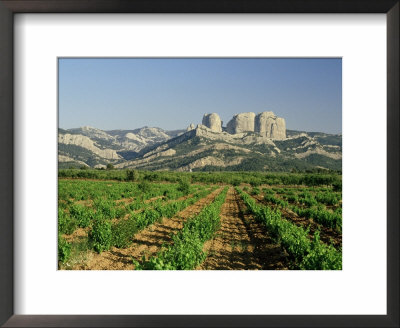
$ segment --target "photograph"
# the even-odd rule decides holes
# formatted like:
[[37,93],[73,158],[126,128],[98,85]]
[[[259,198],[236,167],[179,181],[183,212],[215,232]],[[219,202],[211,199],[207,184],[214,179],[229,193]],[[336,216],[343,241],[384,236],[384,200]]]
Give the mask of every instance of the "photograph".
[[273,58],[209,57],[134,58],[58,57],[58,202],[57,261],[58,270],[342,270],[342,58]]
[[[0,294],[0,327],[146,327],[380,327],[399,327],[399,93],[399,0],[310,1],[290,0],[256,2],[252,1],[108,1],[0,0],[0,58],[2,74],[0,78],[2,198]],[[316,297],[309,287],[324,286],[325,296]]]

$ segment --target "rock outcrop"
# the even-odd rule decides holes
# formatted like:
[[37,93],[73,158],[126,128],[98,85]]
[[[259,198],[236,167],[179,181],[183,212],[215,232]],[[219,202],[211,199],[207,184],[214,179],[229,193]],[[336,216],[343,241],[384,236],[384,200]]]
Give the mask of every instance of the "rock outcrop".
[[202,124],[211,129],[212,131],[217,132],[222,132],[222,122],[218,114],[214,113],[210,113],[212,114],[204,114],[202,122]]
[[229,161],[225,161],[219,158],[212,156],[207,156],[196,160],[185,166],[183,166],[177,169],[177,171],[189,171],[196,168],[201,168],[206,166],[210,166],[223,167],[232,166],[240,164],[243,160],[243,157],[238,157],[234,159]]
[[255,129],[254,131],[259,133],[262,135],[272,139],[281,140],[286,138],[286,130],[285,119],[277,117],[274,113],[270,111],[260,113],[255,116]]
[[219,140],[225,142],[245,145],[252,144],[264,144],[275,145],[271,139],[260,135],[255,133],[247,135],[246,133],[242,133],[232,134],[224,131],[224,132],[219,133],[211,131],[211,130],[203,125],[199,125],[195,130],[187,132],[183,137],[192,137],[196,136],[206,138],[210,140]]
[[[256,132],[262,137],[277,140],[282,140],[286,139],[286,125],[284,119],[276,116],[272,111],[266,111],[257,114],[250,112],[236,114],[227,124],[226,131],[229,135],[237,135],[249,132]],[[217,114],[204,114],[202,123],[197,126],[196,130],[206,128],[214,132],[222,133],[222,122]],[[186,131],[191,131],[193,128],[192,124]]]
[[94,141],[87,137],[82,135],[68,134],[58,134],[58,143],[68,145],[73,145],[88,149],[95,154],[103,158],[108,159],[119,159],[121,158],[115,150],[111,149],[101,149],[95,145]]
[[195,129],[195,125],[192,123],[187,127],[186,131],[190,131],[194,129]]
[[237,114],[228,122],[227,127],[227,132],[233,134],[241,133],[246,132],[254,132],[255,113],[251,112],[248,112],[244,113]]

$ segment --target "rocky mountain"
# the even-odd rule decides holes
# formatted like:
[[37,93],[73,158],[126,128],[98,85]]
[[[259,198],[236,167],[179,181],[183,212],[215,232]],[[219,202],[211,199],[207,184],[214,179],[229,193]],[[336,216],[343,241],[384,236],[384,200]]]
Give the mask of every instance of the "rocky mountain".
[[119,130],[105,131],[91,127],[85,126],[86,127],[65,130],[59,129],[58,137],[59,167],[67,167],[85,164],[92,167],[102,167],[109,163],[114,163],[130,159],[136,157],[139,151],[145,148],[170,139],[184,132],[184,130],[166,131],[162,129],[153,127],[145,127],[133,130]]
[[152,170],[175,170],[179,171],[210,170],[262,170],[279,171],[302,170],[320,168],[341,170],[342,156],[342,136],[323,133],[286,130],[284,119],[278,117],[272,112],[257,113],[241,113],[234,116],[224,128],[218,113],[205,114],[201,125],[190,124],[186,130],[166,131],[159,128],[146,127],[134,130],[121,130],[105,131],[88,127],[66,130],[59,129],[59,168],[87,165],[93,167],[103,167],[110,162],[117,168],[130,168]]
[[[222,122],[218,114],[217,113],[213,113],[211,114],[204,114],[202,122],[203,125],[211,129],[212,131],[217,132],[222,132]],[[189,126],[193,129],[195,127]]]

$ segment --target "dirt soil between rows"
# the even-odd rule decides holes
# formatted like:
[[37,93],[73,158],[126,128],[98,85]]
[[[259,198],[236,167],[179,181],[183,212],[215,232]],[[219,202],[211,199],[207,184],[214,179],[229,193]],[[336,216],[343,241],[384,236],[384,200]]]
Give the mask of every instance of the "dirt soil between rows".
[[278,270],[288,269],[287,260],[287,255],[279,245],[275,244],[264,227],[257,223],[251,215],[247,214],[246,207],[238,194],[233,187],[229,187],[225,202],[222,206],[221,211],[221,227],[214,239],[205,243],[204,249],[208,254],[207,259],[196,269],[201,270]]
[[[83,228],[77,227],[79,228],[75,229],[73,233],[69,235],[63,234],[64,239],[68,242],[71,243],[75,243],[83,240],[83,239],[88,237],[89,228]],[[114,218],[110,221],[115,222],[116,222],[123,219],[127,219],[130,217],[131,213],[138,213],[144,210],[143,209],[143,208],[128,213],[122,218]],[[182,196],[177,199],[173,199],[165,201],[165,204],[169,203],[173,201],[179,201],[184,200],[190,197],[193,197],[194,193],[188,195]],[[144,201],[145,204],[148,204],[154,201],[163,197],[164,196],[158,196],[151,199]]]
[[134,236],[132,245],[124,249],[120,249],[113,247],[108,251],[102,252],[101,254],[93,253],[88,262],[79,264],[72,268],[75,270],[130,270],[134,269],[132,258],[141,262],[143,255],[147,258],[155,255],[161,248],[163,244],[169,244],[172,240],[172,236],[182,229],[185,221],[196,215],[201,211],[203,207],[211,203],[223,188],[219,188],[208,195],[180,212],[172,218],[165,218],[160,222],[154,224],[139,232]]
[[[318,230],[320,231],[320,237],[321,241],[328,245],[331,244],[337,248],[342,247],[342,235],[333,229],[324,226],[308,218],[298,216],[298,215],[289,209],[285,209],[279,208],[280,212],[282,213],[282,217],[292,222],[298,226],[305,228],[310,227],[310,238],[313,238],[314,233]],[[255,195],[251,196],[260,203],[268,206],[272,208],[276,208],[278,206],[266,201],[262,195],[253,196]]]

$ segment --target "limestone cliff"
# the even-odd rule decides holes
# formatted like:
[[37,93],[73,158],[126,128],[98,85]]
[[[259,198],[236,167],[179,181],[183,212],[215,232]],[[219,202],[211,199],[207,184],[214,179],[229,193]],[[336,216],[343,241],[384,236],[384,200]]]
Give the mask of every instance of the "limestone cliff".
[[214,113],[210,113],[212,114],[204,114],[202,122],[203,125],[211,129],[212,131],[217,132],[222,132],[222,122],[218,114]]
[[241,133],[246,132],[254,132],[255,113],[251,112],[248,112],[244,113],[237,114],[228,122],[227,127],[227,132],[233,134]]
[[278,140],[282,140],[286,138],[286,130],[285,119],[277,117],[272,111],[267,111],[257,114],[255,118],[255,130],[253,131],[260,133],[260,134],[269,138]]
[[88,137],[82,135],[70,134],[58,134],[58,142],[62,144],[79,146],[89,150],[95,154],[103,158],[108,159],[119,159],[121,158],[114,149],[101,149],[97,147],[93,141]]

